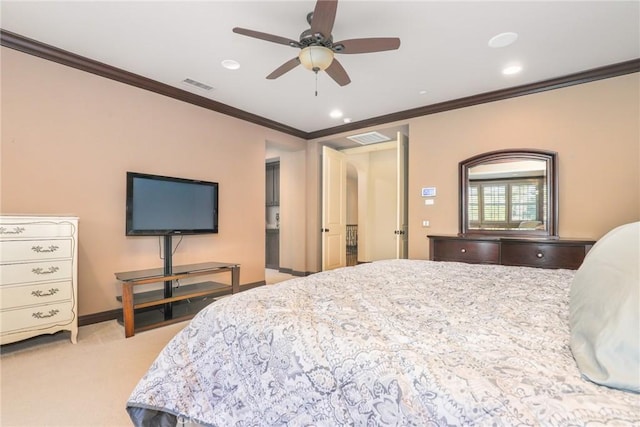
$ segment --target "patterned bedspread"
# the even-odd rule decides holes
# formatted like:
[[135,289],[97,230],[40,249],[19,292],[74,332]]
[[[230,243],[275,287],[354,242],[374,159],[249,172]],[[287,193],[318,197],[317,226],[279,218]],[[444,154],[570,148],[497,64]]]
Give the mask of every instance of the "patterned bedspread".
[[247,291],[212,303],[167,345],[131,394],[127,410],[138,425],[158,414],[214,426],[330,426],[559,425],[640,425],[640,395],[609,389],[581,379],[569,347],[568,297],[573,271],[409,260],[391,260],[344,268]]

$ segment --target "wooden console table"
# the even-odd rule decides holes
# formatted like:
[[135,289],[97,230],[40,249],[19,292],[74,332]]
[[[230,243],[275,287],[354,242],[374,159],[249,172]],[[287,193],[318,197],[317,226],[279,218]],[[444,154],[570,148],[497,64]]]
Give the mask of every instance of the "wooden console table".
[[[204,298],[239,293],[239,276],[240,268],[239,264],[212,262],[177,266],[173,266],[171,274],[166,274],[162,268],[115,273],[116,278],[122,283],[122,296],[117,298],[122,302],[125,333],[127,338],[138,332],[178,322],[192,318],[197,312],[211,301],[205,301],[204,306],[202,303],[186,301],[194,298],[204,302]],[[231,286],[210,281],[199,283],[183,285],[177,287],[165,286],[165,290],[157,290],[145,292],[134,293],[134,286],[162,282],[169,283],[176,280],[214,274],[231,272]],[[164,306],[163,311],[145,313],[146,317],[136,328],[135,309],[151,308],[156,306]]]

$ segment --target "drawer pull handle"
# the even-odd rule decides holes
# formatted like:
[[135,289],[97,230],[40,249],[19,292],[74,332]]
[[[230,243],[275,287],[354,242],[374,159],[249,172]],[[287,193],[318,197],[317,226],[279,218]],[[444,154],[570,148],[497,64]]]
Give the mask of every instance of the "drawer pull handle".
[[50,289],[49,289],[48,293],[46,293],[41,290],[32,291],[31,294],[36,297],[45,297],[54,295],[59,292],[59,289],[57,288],[52,288]]
[[33,317],[37,319],[41,319],[53,317],[59,313],[59,310],[55,309],[48,311],[48,314],[44,314],[41,312],[36,312],[32,314],[32,318]]
[[20,234],[24,232],[26,228],[22,227],[14,227],[13,229],[9,229],[5,227],[0,227],[0,234],[10,235],[13,234]]
[[544,254],[540,252],[539,251],[536,255],[538,259],[539,258],[540,259],[544,257]]
[[50,245],[48,248],[44,248],[41,246],[34,246],[30,249],[33,249],[31,250],[37,253],[52,253],[58,250],[60,248],[59,247],[54,245]]
[[461,251],[461,253],[466,253],[467,252],[466,248],[462,248]]
[[42,268],[36,268],[32,269],[33,274],[42,275],[51,274],[56,273],[59,269],[59,267],[53,266],[52,266],[47,269],[46,270]]

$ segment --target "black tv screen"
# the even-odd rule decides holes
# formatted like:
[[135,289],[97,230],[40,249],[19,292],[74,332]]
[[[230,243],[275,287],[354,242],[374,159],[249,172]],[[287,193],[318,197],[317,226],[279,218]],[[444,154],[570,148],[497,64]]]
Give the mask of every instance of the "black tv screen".
[[126,195],[126,235],[151,236],[158,236],[180,234],[195,234],[218,233],[218,183],[182,178],[178,178],[131,172],[127,172]]

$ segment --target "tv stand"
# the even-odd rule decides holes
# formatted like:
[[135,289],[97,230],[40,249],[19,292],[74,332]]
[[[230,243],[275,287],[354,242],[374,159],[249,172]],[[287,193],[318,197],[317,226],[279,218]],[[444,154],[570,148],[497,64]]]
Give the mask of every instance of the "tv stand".
[[[131,337],[137,332],[182,321],[192,318],[197,312],[211,301],[204,299],[239,293],[239,276],[240,268],[239,264],[214,262],[174,266],[167,271],[165,262],[165,268],[152,269],[115,273],[116,278],[122,283],[122,296],[117,298],[122,302],[123,310],[123,320],[126,338]],[[231,272],[231,285],[222,284],[210,281],[173,287],[173,281],[193,277],[216,274],[225,272]],[[134,286],[164,282],[164,289],[146,292],[134,293]],[[140,325],[136,326],[135,310],[156,307],[160,306],[164,309],[140,313]],[[157,317],[159,312],[163,317]],[[199,301],[188,301],[192,299]]]

